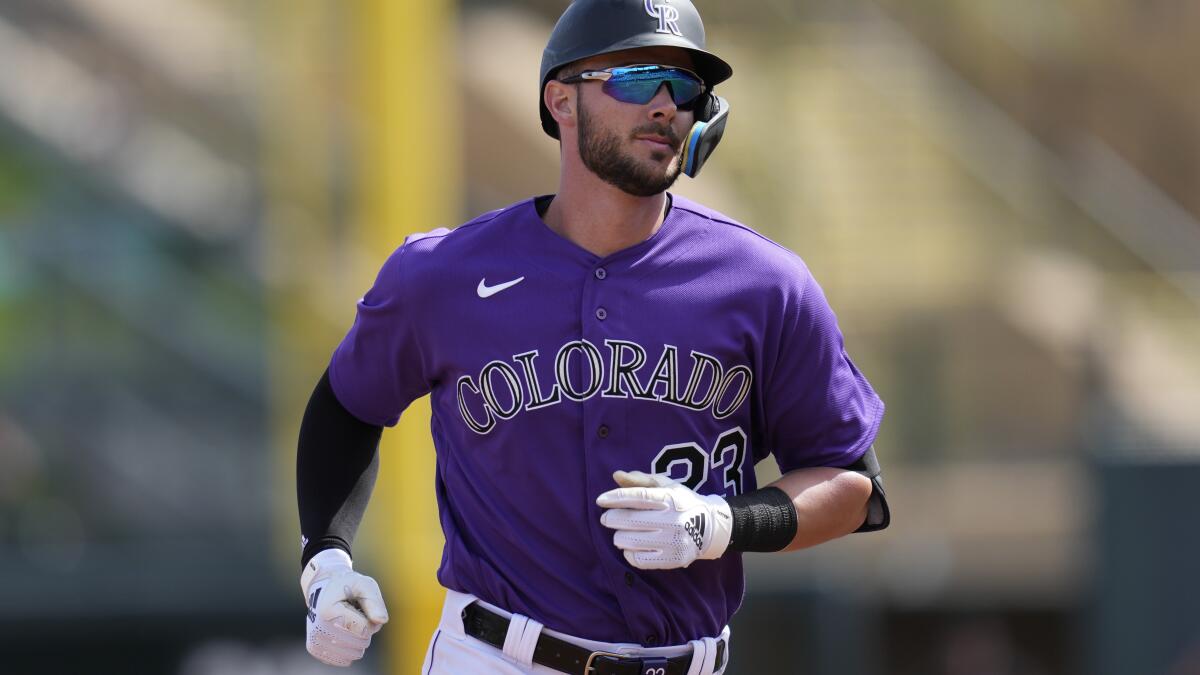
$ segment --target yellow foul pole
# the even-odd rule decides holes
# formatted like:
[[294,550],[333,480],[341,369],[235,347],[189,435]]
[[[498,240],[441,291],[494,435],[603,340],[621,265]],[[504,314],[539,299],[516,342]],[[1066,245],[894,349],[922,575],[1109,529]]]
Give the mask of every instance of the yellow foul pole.
[[[263,168],[268,197],[264,213],[269,294],[271,423],[276,455],[276,548],[281,577],[293,583],[299,572],[294,483],[296,434],[307,397],[354,314],[353,299],[366,290],[383,261],[410,233],[454,224],[458,217],[459,163],[454,4],[448,0],[362,0],[333,4],[319,0],[291,0],[264,4],[257,18],[263,58]],[[429,435],[427,398],[412,404],[397,427],[383,434],[380,478],[355,548],[356,567],[381,581],[392,620],[373,649],[383,648],[386,673],[418,673],[428,640],[437,623],[443,595],[434,578],[442,543],[433,493],[434,454]],[[355,185],[350,216],[336,206],[335,188],[347,167]],[[354,158],[349,167],[338,161],[348,155]],[[344,142],[347,153],[332,152]]]
[[[345,5],[354,11],[356,132],[357,212],[354,224],[355,238],[375,269],[410,233],[453,224],[457,218],[460,184],[455,54],[454,4],[448,0],[363,0]],[[417,673],[439,617],[443,593],[434,578],[443,542],[433,493],[435,456],[430,438],[428,398],[423,398],[408,409],[396,429],[387,431],[382,439],[380,475],[361,538],[381,565],[379,573],[392,620],[382,641],[387,647],[387,673]]]

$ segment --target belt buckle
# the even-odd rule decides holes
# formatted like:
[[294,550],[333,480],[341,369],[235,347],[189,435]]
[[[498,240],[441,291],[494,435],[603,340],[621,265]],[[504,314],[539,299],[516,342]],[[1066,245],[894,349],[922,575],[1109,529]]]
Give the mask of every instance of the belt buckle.
[[585,664],[583,675],[589,675],[594,668],[593,663],[599,657],[612,657],[618,659],[624,658],[624,656],[617,653],[601,651],[591,652]]

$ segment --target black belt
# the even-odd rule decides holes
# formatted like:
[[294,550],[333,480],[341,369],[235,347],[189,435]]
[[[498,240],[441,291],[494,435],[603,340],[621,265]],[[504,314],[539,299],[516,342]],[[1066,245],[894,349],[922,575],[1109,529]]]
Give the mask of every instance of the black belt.
[[[532,662],[565,673],[577,675],[687,675],[692,659],[691,654],[669,658],[641,658],[624,656],[603,652],[595,652],[549,635],[543,632],[535,645]],[[472,603],[461,612],[465,633],[501,650],[507,637],[510,620],[476,603]],[[726,645],[723,639],[718,641],[714,671],[720,670],[724,662]]]

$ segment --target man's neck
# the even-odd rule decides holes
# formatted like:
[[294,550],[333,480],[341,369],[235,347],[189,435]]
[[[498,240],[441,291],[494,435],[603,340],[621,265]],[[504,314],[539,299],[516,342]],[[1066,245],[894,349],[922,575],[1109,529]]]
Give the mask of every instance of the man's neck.
[[602,181],[590,173],[578,180],[562,180],[558,192],[546,212],[543,220],[550,229],[579,246],[601,258],[644,241],[657,232],[664,219],[667,200],[666,193],[661,193],[647,197],[634,196]]

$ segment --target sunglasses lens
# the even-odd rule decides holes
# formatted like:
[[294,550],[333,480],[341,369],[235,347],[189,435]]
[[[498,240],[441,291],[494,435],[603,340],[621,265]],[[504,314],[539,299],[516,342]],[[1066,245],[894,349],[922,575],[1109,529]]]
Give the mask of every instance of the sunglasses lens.
[[673,99],[676,105],[684,109],[691,109],[698,100],[703,90],[702,84],[693,80],[688,79],[686,80],[672,81],[671,88]]
[[621,102],[637,104],[644,104],[652,100],[661,84],[662,80],[622,80],[615,77],[604,83],[603,90],[609,95]]
[[613,69],[611,78],[604,83],[603,90],[609,95],[622,102],[638,104],[644,104],[652,100],[663,84],[667,84],[673,100],[679,106],[691,103],[704,91],[702,83],[686,72],[676,69],[644,68]]
[[670,87],[674,102],[678,105],[683,105],[695,101],[702,91],[702,85],[698,82],[689,78],[676,78],[669,81]]

